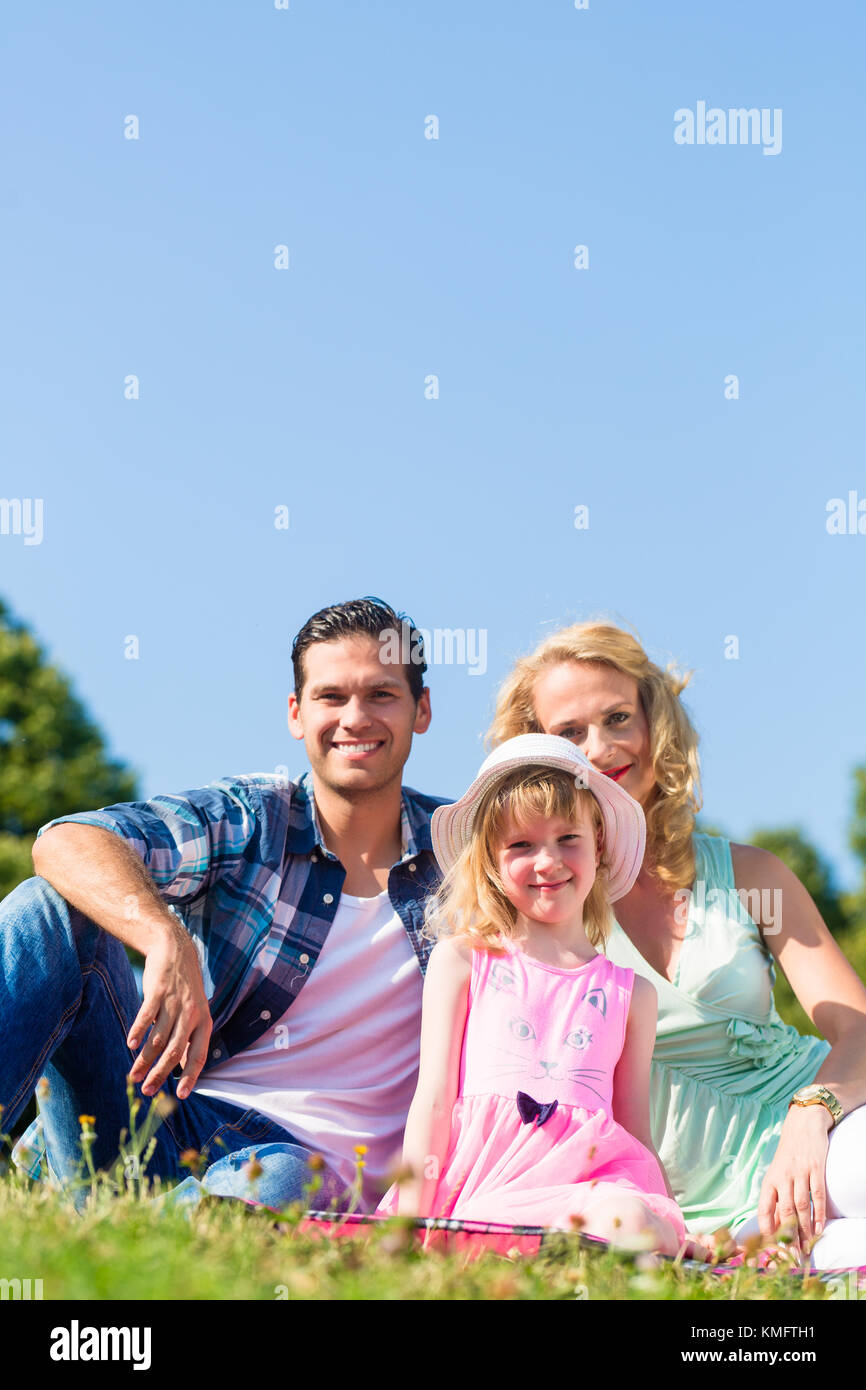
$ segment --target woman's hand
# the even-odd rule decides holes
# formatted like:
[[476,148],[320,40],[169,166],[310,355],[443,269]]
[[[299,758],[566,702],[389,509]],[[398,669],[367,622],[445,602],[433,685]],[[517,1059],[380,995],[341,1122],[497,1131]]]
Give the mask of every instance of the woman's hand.
[[[818,1033],[828,1040],[831,1049],[815,1074],[800,1081],[820,1082],[835,1095],[845,1114],[866,1103],[866,987],[845,957],[803,884],[775,855],[755,847],[731,845],[737,891],[743,901],[761,903],[754,918],[769,949]],[[827,1203],[825,1171],[832,1117],[823,1105],[791,1106],[784,1122],[778,1146],[762,1186],[758,1213],[762,1236],[766,1239],[784,1222],[790,1222],[801,1245],[824,1229]]]
[[832,1116],[822,1104],[806,1106],[791,1106],[782,1128],[779,1143],[762,1185],[759,1203],[758,1216],[762,1237],[769,1242],[780,1226],[789,1225],[794,1229],[800,1248],[820,1234],[826,1221],[826,1195],[825,1170]]

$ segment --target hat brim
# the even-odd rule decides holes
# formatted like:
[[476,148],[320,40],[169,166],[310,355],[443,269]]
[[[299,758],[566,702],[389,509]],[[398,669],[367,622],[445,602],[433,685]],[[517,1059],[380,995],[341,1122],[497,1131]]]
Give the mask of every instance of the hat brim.
[[445,874],[453,867],[470,842],[476,813],[483,796],[489,789],[516,770],[538,766],[549,766],[569,773],[593,794],[600,807],[604,826],[605,858],[608,868],[606,888],[609,901],[614,902],[628,894],[637,877],[645,854],[646,824],[642,807],[622,787],[595,768],[574,745],[556,735],[525,734],[506,741],[491,753],[466,793],[456,803],[436,808],[431,819],[431,836],[435,858]]

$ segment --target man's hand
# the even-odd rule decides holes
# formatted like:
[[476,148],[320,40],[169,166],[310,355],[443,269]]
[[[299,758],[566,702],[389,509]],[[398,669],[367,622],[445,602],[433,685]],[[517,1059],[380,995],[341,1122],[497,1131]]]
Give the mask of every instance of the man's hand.
[[157,1092],[178,1062],[184,1067],[177,1091],[178,1099],[187,1099],[207,1059],[212,1023],[198,959],[192,940],[178,919],[170,911],[141,859],[124,840],[105,828],[71,822],[48,828],[32,848],[35,872],[43,877],[74,907],[121,942],[144,955],[144,1002],[126,1038],[132,1051],[146,1043],[128,1075],[149,1096]]
[[184,1068],[176,1091],[179,1100],[189,1097],[207,1058],[212,1022],[195,947],[183,927],[178,923],[168,927],[147,949],[143,978],[143,1003],[126,1040],[133,1051],[140,1046],[150,1026],[151,1031],[129,1074],[133,1082],[142,1082],[142,1093],[148,1096],[156,1094],[178,1062]]
[[783,1125],[778,1146],[762,1185],[758,1213],[762,1237],[768,1242],[781,1224],[794,1227],[800,1248],[822,1231],[826,1220],[826,1193],[825,1170],[832,1116],[822,1104],[806,1107],[792,1106]]

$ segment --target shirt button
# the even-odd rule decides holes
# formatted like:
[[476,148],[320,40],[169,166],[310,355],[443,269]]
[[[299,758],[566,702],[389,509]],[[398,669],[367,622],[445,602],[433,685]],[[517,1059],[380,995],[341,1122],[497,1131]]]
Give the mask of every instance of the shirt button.
[[325,904],[329,904],[333,902],[333,895],[329,893],[323,894],[323,901]]
[[299,962],[303,965],[306,965],[309,961],[309,955],[306,953],[302,953],[299,958]]
[[417,868],[416,864],[413,862],[409,864],[409,871],[415,873]]
[[266,1021],[271,1018],[271,1011],[266,1009],[260,1013],[260,1019]]
[[318,860],[318,856],[317,852],[314,851],[311,855],[311,861],[313,862],[317,862]]
[[212,1052],[212,1057],[219,1058],[222,1054],[221,1049],[215,1048]]

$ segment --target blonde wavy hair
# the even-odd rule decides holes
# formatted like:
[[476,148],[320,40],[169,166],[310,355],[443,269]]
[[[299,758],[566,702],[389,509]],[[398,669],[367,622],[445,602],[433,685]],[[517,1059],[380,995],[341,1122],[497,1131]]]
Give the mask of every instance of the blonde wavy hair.
[[673,662],[663,669],[651,661],[637,637],[619,627],[604,622],[593,621],[574,624],[551,635],[526,656],[520,658],[498,692],[494,718],[485,740],[491,748],[518,734],[542,731],[534,708],[534,690],[540,673],[563,663],[579,662],[594,666],[608,666],[631,677],[637,684],[640,700],[648,724],[651,756],[656,785],[650,804],[645,807],[647,826],[646,868],[667,891],[690,887],[696,874],[692,839],[696,815],[701,808],[700,769],[697,747],[699,738],[679,697],[693,672],[681,672]]
[[537,817],[545,819],[560,818],[577,825],[587,816],[600,843],[600,859],[595,879],[583,907],[583,927],[592,946],[603,947],[610,928],[611,912],[606,889],[607,863],[604,850],[604,827],[600,807],[589,789],[578,786],[570,774],[548,766],[514,770],[488,788],[480,802],[473,821],[470,842],[445,877],[437,893],[429,900],[424,930],[427,937],[462,936],[486,951],[501,949],[498,938],[516,939],[518,912],[506,894],[497,866],[497,853],[508,821],[520,826]]

